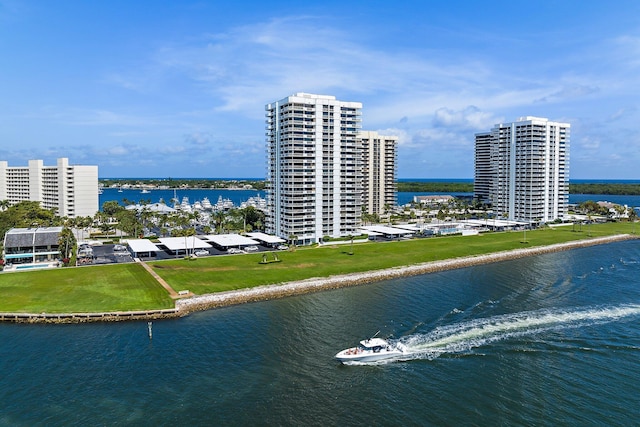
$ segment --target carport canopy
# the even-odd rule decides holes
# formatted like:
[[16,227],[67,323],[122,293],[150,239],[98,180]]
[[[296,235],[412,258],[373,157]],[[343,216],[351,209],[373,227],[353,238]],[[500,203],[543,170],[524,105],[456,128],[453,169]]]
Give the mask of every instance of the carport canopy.
[[362,229],[380,233],[387,236],[392,235],[400,235],[411,234],[415,232],[415,231],[406,230],[398,228],[383,226],[376,225],[372,226],[366,226],[362,227]]
[[136,257],[138,253],[146,253],[157,252],[162,251],[157,246],[147,239],[130,239],[126,242]]
[[203,237],[210,241],[215,245],[219,247],[224,248],[244,246],[255,245],[260,244],[257,241],[241,235],[237,234],[220,234],[218,235],[207,235]]
[[159,238],[160,243],[165,246],[171,251],[175,252],[196,249],[201,249],[210,248],[211,245],[198,238],[194,236],[189,236],[187,237],[167,237]]
[[268,244],[273,244],[284,243],[287,241],[286,240],[279,237],[259,232],[251,232],[246,234],[248,235],[248,236],[257,240]]

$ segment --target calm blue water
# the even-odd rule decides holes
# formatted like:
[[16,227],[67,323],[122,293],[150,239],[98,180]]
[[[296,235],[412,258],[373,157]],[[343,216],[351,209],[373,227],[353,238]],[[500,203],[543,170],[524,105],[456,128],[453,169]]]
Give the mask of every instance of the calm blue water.
[[[231,199],[237,207],[244,201],[251,197],[259,196],[265,198],[265,192],[252,190],[213,190],[193,189],[191,190],[177,190],[175,194],[179,201],[182,201],[183,197],[187,197],[190,203],[197,201],[202,201],[206,196],[212,204],[217,201],[219,197]],[[125,199],[137,203],[144,200],[154,203],[159,202],[162,198],[168,205],[174,196],[174,190],[152,190],[147,194],[143,194],[138,190],[124,190],[120,193],[115,189],[105,189],[103,193],[99,197],[99,202],[100,208],[105,201],[117,201],[123,205]],[[588,200],[603,201],[609,201],[617,204],[640,207],[640,196],[622,196],[569,194],[569,203],[573,203],[577,204]],[[434,195],[442,193],[420,192],[399,192],[397,197],[399,206],[412,202],[414,195]],[[448,193],[455,196],[472,196],[472,193]]]
[[[608,201],[613,203],[635,207],[640,207],[640,195],[608,195],[586,194],[569,194],[569,204],[578,204],[589,200],[596,201]],[[419,195],[437,195],[443,193],[423,192],[398,192],[398,205],[404,205],[413,201],[413,197]],[[455,196],[465,196],[469,197],[473,196],[473,193],[446,193]]]
[[[36,326],[0,324],[0,360],[2,364],[2,386],[0,390],[0,425],[20,426],[153,425],[483,425],[637,425],[640,415],[640,241],[631,241],[493,264],[197,313],[180,320],[154,321],[152,342],[148,339],[146,322],[110,324]],[[375,365],[341,366],[332,359],[336,352],[377,331],[405,343],[412,352],[405,360]]]
[[111,188],[103,189],[103,194],[99,195],[99,206],[102,207],[103,203],[107,201],[115,201],[124,205],[126,200],[137,203],[144,201],[148,201],[151,203],[156,203],[162,200],[169,206],[173,205],[171,201],[175,196],[180,203],[185,196],[191,204],[197,201],[202,201],[206,196],[212,204],[216,203],[219,197],[232,200],[237,207],[244,201],[256,196],[265,197],[264,191],[248,190],[201,189],[179,190],[152,190],[148,193],[144,194],[139,190],[129,189],[123,189],[121,193],[117,189]]

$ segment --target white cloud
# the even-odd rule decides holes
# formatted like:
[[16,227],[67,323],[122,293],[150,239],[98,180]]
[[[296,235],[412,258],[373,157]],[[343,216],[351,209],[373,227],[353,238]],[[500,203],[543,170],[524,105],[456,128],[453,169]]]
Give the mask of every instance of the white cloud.
[[433,119],[433,125],[436,127],[453,127],[467,131],[476,131],[487,130],[496,123],[502,121],[491,113],[482,111],[478,108],[474,106],[469,106],[461,110],[454,110],[443,107],[436,110]]

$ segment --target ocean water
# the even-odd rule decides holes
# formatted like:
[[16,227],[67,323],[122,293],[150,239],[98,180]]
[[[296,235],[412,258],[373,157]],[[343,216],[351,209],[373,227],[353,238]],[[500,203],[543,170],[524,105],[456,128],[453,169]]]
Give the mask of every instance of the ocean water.
[[[0,324],[0,354],[2,382],[0,389],[0,425],[14,426],[159,425],[515,425],[637,425],[640,417],[640,241],[628,241],[504,262],[202,312],[177,320],[154,321],[150,340],[146,322],[72,325],[26,325]],[[382,336],[403,342],[411,351],[400,360],[352,366],[341,365],[332,358],[336,353],[379,331]]]
[[99,196],[99,206],[102,207],[103,203],[107,201],[116,201],[121,204],[125,204],[125,199],[131,202],[138,203],[145,201],[152,203],[156,203],[162,200],[169,206],[173,206],[171,200],[175,197],[180,203],[185,197],[192,204],[197,201],[202,201],[206,196],[213,205],[217,202],[219,198],[228,199],[238,206],[251,197],[259,196],[265,198],[265,191],[246,190],[205,189],[157,190],[150,190],[149,193],[141,193],[141,191],[136,189],[123,189],[121,192],[114,188],[106,188]]
[[[148,193],[144,194],[137,190],[124,190],[119,193],[117,189],[107,188],[99,197],[99,206],[108,201],[116,201],[123,204],[125,199],[133,202],[148,201],[155,203],[162,200],[169,205],[171,200],[175,196],[180,202],[186,197],[191,204],[197,201],[202,201],[205,197],[209,199],[211,203],[215,203],[219,197],[230,199],[237,206],[251,197],[259,196],[265,198],[265,191],[247,190],[192,189],[188,190],[177,190],[174,194],[174,190],[152,190]],[[589,200],[600,201],[609,201],[614,203],[636,207],[640,207],[640,196],[624,195],[597,195],[569,194],[569,203],[576,204]],[[397,201],[400,206],[412,202],[415,195],[433,195],[441,193],[421,192],[398,192]],[[472,196],[472,193],[450,193],[455,196]]]

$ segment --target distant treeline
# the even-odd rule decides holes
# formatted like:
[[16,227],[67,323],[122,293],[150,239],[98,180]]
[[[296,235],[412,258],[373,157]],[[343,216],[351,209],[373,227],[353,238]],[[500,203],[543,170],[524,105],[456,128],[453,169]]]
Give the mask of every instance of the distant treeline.
[[253,189],[261,191],[265,188],[265,180],[237,179],[188,179],[184,178],[180,179],[166,178],[102,178],[98,181],[106,187],[119,186],[162,186],[170,188],[214,189],[235,188],[241,188],[249,184]]
[[449,182],[398,182],[398,192],[425,192],[448,193],[473,193],[473,183]]
[[[171,188],[200,188],[207,189],[240,188],[248,184],[254,189],[261,191],[265,189],[265,180],[215,179],[173,179],[169,178],[161,179],[156,178],[138,179],[112,178],[107,179],[103,178],[99,180],[105,187],[126,185],[135,186],[145,185],[164,186]],[[570,183],[569,192],[573,194],[632,195],[640,195],[640,184],[628,183]],[[407,192],[458,193],[473,193],[473,182],[407,182],[398,182],[398,192]]]
[[592,194],[615,195],[640,195],[640,184],[624,183],[570,183],[570,193],[575,194]]
[[[640,184],[622,183],[570,183],[568,191],[572,194],[592,194],[615,195],[640,195]],[[398,182],[398,192],[424,192],[447,193],[470,193],[474,192],[473,183],[445,182]]]

